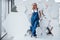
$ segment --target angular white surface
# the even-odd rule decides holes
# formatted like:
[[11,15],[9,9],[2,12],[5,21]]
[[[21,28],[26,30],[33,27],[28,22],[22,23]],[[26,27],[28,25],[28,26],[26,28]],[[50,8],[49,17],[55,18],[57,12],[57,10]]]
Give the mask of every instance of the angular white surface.
[[[47,35],[44,35],[42,36],[40,35],[40,32],[41,32],[41,28],[37,28],[36,32],[37,31],[37,34],[39,36],[39,38],[34,38],[34,37],[32,38],[30,37],[30,35],[25,37],[24,35],[29,28],[30,27],[30,23],[28,19],[29,16],[27,17],[27,15],[24,12],[25,12],[26,8],[25,8],[25,4],[26,4],[27,7],[29,11],[30,8],[31,8],[31,4],[33,3],[33,1],[36,2],[37,1],[38,2],[37,0],[35,1],[35,0],[29,2],[29,1],[27,3],[23,4],[24,2],[22,2],[22,0],[17,0],[15,1],[16,3],[15,5],[17,6],[17,10],[18,10],[18,12],[12,12],[8,16],[5,21],[2,23],[7,32],[8,32],[8,34],[9,34],[15,38],[13,40],[59,40],[60,39],[60,27],[59,27],[58,18],[57,19],[53,19],[51,18],[51,21],[52,21],[51,24],[54,28],[53,28],[52,32],[54,36],[47,36]],[[57,15],[56,17],[59,15],[57,13],[55,15]],[[44,27],[45,25],[43,25],[43,28],[46,28]],[[54,13],[52,17],[54,16]],[[46,23],[48,22],[45,21]],[[29,3],[28,5],[27,3]],[[49,10],[48,13],[49,13]],[[55,12],[52,12],[55,13]],[[47,16],[47,17],[50,18]],[[32,3],[30,4],[30,3]],[[31,11],[31,10],[30,10]],[[52,15],[52,14],[51,14]],[[43,33],[44,33],[44,32]]]

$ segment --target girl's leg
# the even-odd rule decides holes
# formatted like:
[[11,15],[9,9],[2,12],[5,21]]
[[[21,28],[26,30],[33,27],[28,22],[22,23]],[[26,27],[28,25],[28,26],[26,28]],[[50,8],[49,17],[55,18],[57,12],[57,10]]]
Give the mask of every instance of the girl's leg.
[[35,36],[36,36],[36,30],[38,22],[39,21],[35,21],[34,26],[32,28],[32,35]]

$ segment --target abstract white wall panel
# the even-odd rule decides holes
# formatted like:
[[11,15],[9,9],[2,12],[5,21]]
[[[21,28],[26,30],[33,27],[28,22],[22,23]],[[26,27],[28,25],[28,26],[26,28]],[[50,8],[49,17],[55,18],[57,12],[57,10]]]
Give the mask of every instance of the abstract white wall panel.
[[60,7],[59,9],[59,25],[60,23]]
[[2,0],[2,20],[3,22],[6,18],[8,14],[8,1],[6,0]]

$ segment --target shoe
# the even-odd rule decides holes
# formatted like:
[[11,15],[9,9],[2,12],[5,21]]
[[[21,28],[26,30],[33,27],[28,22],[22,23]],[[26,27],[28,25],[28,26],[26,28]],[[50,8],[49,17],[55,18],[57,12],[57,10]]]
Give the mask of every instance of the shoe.
[[33,37],[37,38],[37,35],[33,35],[35,36],[31,35],[31,37]]
[[26,31],[28,32],[27,33],[31,34],[32,33],[30,29]]

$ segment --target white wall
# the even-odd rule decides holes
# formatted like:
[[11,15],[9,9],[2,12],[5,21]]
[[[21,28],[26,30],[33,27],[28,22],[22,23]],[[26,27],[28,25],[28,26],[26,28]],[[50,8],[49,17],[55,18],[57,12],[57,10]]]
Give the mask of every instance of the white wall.
[[1,25],[2,27],[1,22],[1,15],[2,11],[1,13],[2,9],[1,10],[2,6],[2,0],[0,0],[0,39],[1,37]]
[[55,2],[60,2],[60,0],[55,0]]
[[2,20],[3,22],[6,18],[8,14],[8,1],[6,0],[2,0]]
[[60,23],[60,2],[58,3],[59,7],[59,25]]
[[[40,9],[41,7],[43,11],[44,9],[44,14],[45,12],[52,18],[58,18],[59,11],[58,13],[59,9],[59,7],[57,3],[53,0],[47,0],[49,1],[41,0],[42,1],[36,0],[29,0],[31,1],[27,0],[24,2],[23,1],[23,5],[27,8],[27,16],[29,12],[30,14],[31,12],[30,11],[32,7],[32,3],[36,2],[37,3],[38,3]],[[47,11],[48,10],[47,12],[45,8],[46,8],[45,2],[46,3],[48,4],[48,5]],[[54,15],[54,16],[53,17],[53,15]]]

